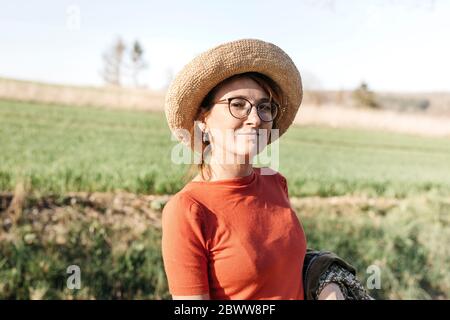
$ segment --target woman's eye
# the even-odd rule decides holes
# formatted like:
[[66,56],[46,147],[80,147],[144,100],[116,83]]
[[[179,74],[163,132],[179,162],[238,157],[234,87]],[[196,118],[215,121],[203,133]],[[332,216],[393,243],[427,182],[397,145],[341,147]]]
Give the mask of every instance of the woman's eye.
[[267,112],[270,113],[272,108],[271,109],[271,104],[269,103],[266,104],[265,102],[263,105],[262,103],[259,107],[259,110],[263,112]]
[[239,101],[232,101],[231,104],[232,107],[237,108],[244,108],[245,106],[245,102]]

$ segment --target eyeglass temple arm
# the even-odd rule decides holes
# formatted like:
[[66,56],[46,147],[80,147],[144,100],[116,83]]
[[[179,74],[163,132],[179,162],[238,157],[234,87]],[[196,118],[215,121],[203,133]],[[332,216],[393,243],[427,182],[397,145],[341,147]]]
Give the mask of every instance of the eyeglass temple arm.
[[224,102],[229,103],[229,100],[232,98],[227,98],[225,99],[220,100],[214,103],[216,104],[221,103],[226,103]]

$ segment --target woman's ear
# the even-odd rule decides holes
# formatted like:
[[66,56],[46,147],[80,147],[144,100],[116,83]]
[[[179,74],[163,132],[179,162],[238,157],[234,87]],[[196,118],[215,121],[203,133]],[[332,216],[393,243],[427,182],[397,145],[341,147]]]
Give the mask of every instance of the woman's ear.
[[211,110],[205,107],[201,107],[199,114],[197,118],[198,125],[200,129],[204,132],[206,132],[207,128],[206,124],[207,120],[207,119],[210,115],[210,112]]

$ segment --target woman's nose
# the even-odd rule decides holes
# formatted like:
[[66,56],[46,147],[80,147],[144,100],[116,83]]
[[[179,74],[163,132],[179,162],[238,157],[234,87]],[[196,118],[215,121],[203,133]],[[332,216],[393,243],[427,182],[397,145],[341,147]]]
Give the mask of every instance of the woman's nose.
[[246,123],[250,123],[254,124],[258,126],[261,124],[261,120],[257,112],[257,108],[256,107],[252,107],[250,111],[250,113],[247,117]]

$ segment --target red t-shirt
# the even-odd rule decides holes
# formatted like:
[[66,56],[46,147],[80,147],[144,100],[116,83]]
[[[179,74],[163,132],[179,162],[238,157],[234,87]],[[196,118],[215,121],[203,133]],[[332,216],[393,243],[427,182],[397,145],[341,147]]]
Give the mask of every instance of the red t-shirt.
[[164,265],[171,294],[185,296],[209,293],[211,299],[238,299],[242,300],[271,299],[303,299],[302,267],[306,251],[306,240],[302,226],[290,204],[286,180],[280,173],[262,176],[260,168],[254,168],[252,174],[248,176],[209,182],[191,181],[179,192],[171,198],[164,208],[162,218],[162,250]]

